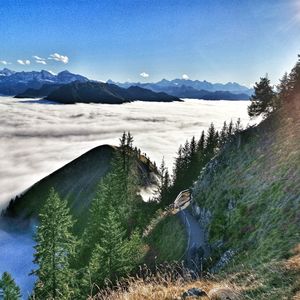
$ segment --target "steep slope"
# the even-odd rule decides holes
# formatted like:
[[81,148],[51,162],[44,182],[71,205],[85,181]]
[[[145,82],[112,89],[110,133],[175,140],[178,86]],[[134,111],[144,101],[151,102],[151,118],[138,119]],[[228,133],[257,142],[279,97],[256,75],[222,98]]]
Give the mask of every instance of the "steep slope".
[[[202,225],[206,227],[212,247],[215,264],[214,270],[218,271],[227,264],[223,261],[232,262],[226,267],[227,272],[238,272],[243,268],[247,274],[255,273],[260,286],[252,285],[246,295],[259,295],[258,299],[284,299],[285,294],[292,294],[299,278],[295,277],[295,269],[291,272],[286,269],[287,260],[292,254],[292,250],[298,247],[300,240],[300,145],[300,112],[295,108],[279,111],[256,127],[247,129],[239,134],[229,143],[222,150],[219,155],[208,164],[195,184],[193,190],[193,195],[195,202],[193,209],[194,214]],[[271,285],[276,284],[276,289]],[[285,277],[281,279],[283,272]]]
[[57,89],[48,95],[46,99],[66,104],[79,103],[97,103],[116,104],[120,104],[136,100],[147,101],[169,102],[176,101],[182,101],[175,97],[168,95],[164,93],[156,93],[150,90],[138,87],[131,87],[127,89],[122,88],[116,85],[106,83],[94,82],[90,81],[85,83],[79,82],[74,82],[63,86]]
[[[26,219],[37,216],[39,211],[47,197],[51,187],[54,187],[61,197],[68,199],[69,204],[73,215],[79,219],[79,223],[84,223],[88,210],[91,201],[95,195],[98,185],[103,177],[106,175],[110,168],[110,163],[115,151],[119,151],[116,148],[108,145],[105,145],[94,148],[41,180],[35,184],[9,204],[5,215],[12,217],[20,217]],[[152,165],[149,166],[142,155],[138,162],[138,166],[140,182],[141,186],[146,187],[156,183],[155,171]]]

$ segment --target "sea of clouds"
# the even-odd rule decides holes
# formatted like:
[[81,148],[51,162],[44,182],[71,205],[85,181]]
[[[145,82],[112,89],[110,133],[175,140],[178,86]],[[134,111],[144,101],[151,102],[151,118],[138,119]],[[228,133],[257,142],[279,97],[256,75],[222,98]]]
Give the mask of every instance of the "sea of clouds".
[[[163,156],[170,170],[179,146],[194,135],[199,138],[202,130],[206,130],[212,121],[218,129],[222,127],[224,121],[236,120],[240,117],[244,126],[250,122],[247,113],[248,101],[218,101],[188,100],[184,102],[162,103],[135,102],[121,105],[87,104],[62,105],[41,101],[16,99],[9,97],[0,97],[0,209],[4,208],[10,199],[22,192],[40,179],[94,147],[103,144],[118,144],[118,139],[124,131],[129,131],[133,134],[136,146],[140,148],[159,164]],[[32,286],[33,279],[28,280],[28,274],[32,267],[32,246],[31,231],[24,234],[10,234],[4,230],[0,230],[0,250],[1,256],[0,273],[6,270],[11,270],[17,281],[22,287],[24,292]],[[15,259],[8,259],[11,255]]]

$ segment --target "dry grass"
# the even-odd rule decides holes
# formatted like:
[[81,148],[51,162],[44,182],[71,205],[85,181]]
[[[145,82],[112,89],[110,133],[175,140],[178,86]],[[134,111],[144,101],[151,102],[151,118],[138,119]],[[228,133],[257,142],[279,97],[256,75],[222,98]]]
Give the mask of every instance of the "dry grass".
[[[102,290],[95,296],[88,299],[93,300],[169,300],[182,299],[181,297],[184,292],[192,288],[198,288],[206,292],[209,295],[201,297],[202,300],[209,299],[220,300],[224,299],[237,300],[242,298],[239,287],[235,285],[228,280],[217,280],[217,278],[210,277],[199,279],[193,279],[191,274],[181,266],[180,267],[176,266],[164,265],[159,268],[155,274],[148,269],[142,269],[145,273],[143,277],[138,276],[124,279],[116,285],[113,289],[109,288]],[[188,297],[188,299],[197,299],[194,297]]]
[[[198,288],[206,292],[208,296],[203,296],[201,299],[220,300],[237,300],[241,299],[250,300],[258,299],[263,300],[300,300],[300,244],[290,252],[291,256],[287,259],[280,262],[274,262],[266,264],[261,264],[260,268],[243,268],[241,267],[237,270],[215,276],[209,274],[204,278],[193,278],[192,274],[181,265],[160,265],[155,273],[145,267],[141,268],[139,273],[143,275],[123,279],[112,288],[108,287],[99,291],[97,295],[88,299],[91,300],[179,300],[184,292],[192,288]],[[186,299],[199,299],[201,298],[190,297]]]

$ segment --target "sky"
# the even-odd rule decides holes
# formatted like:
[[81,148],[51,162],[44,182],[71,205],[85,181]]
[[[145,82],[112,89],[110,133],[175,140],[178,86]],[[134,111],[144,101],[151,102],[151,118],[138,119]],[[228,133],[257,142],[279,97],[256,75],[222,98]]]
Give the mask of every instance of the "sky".
[[103,80],[112,79],[116,81],[157,81],[161,79],[186,78],[222,82],[235,81],[249,86],[267,73],[274,82],[293,66],[300,51],[300,0],[217,0],[213,1],[195,0],[69,0],[36,1],[22,0],[0,0],[0,68],[5,67],[19,71],[24,70],[39,70],[44,69],[57,72],[67,69],[73,72],[82,74],[92,79]]

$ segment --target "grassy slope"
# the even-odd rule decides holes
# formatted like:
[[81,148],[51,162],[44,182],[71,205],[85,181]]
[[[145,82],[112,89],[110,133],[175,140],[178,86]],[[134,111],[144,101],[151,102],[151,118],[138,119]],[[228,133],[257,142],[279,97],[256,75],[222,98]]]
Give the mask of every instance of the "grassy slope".
[[[256,128],[248,129],[237,138],[223,150],[221,154],[211,163],[195,186],[194,196],[199,206],[209,209],[212,214],[212,221],[208,229],[211,243],[222,239],[224,243],[222,251],[232,248],[238,252],[231,266],[232,271],[240,269],[242,264],[250,273],[257,270],[257,275],[261,280],[262,286],[253,287],[252,294],[259,295],[260,299],[285,299],[282,294],[295,292],[293,281],[297,280],[292,273],[286,273],[285,280],[280,279],[283,273],[277,272],[276,266],[281,269],[281,265],[290,255],[291,251],[300,241],[300,125],[299,112],[288,113],[282,111],[274,117],[267,119]],[[278,287],[273,290],[275,284]]]
[[146,257],[146,261],[147,265],[152,265],[155,260],[158,263],[177,261],[182,260],[186,246],[186,236],[185,229],[180,220],[176,215],[166,215],[159,221],[150,233],[146,240],[150,247]]

